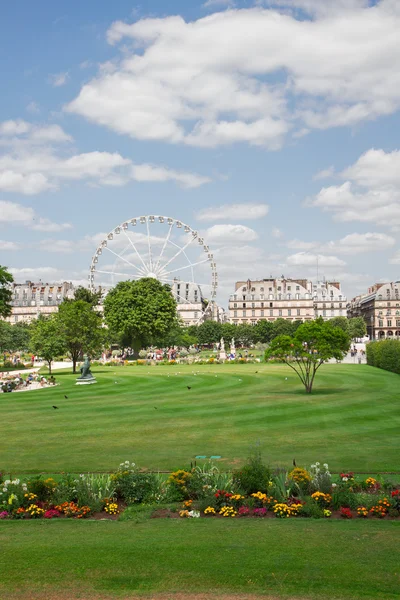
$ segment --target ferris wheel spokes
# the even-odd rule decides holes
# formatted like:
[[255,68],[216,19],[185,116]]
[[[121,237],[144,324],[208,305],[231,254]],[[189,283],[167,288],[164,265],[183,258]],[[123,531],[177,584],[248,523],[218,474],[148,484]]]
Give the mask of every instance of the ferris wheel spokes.
[[[128,239],[130,244],[136,253],[138,257],[141,261],[145,269],[146,269],[146,265],[143,260],[131,238],[126,232],[125,229],[122,229],[122,230],[124,234],[127,238]],[[137,266],[136,268],[139,270]]]
[[173,227],[173,222],[169,225],[169,229],[166,237],[160,254],[157,260],[156,267],[157,269],[160,265],[160,261],[162,257],[166,247],[170,238]]

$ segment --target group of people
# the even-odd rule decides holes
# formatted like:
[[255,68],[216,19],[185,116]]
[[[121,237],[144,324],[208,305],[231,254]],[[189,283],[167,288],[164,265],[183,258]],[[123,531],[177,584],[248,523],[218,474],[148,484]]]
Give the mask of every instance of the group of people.
[[21,391],[26,390],[29,388],[41,388],[56,384],[56,379],[52,374],[50,377],[46,378],[38,373],[29,373],[25,378],[19,373],[11,376],[9,373],[4,373],[0,376],[1,384],[1,391],[4,393],[9,393],[15,391]]

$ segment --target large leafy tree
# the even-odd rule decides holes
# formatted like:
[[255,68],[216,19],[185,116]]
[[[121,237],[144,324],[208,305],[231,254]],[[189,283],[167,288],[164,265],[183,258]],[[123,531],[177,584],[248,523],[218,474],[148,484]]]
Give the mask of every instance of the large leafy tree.
[[11,350],[12,342],[12,328],[13,326],[9,323],[5,321],[0,320],[0,352],[6,352]]
[[329,323],[320,319],[300,325],[293,336],[283,335],[274,338],[265,353],[266,359],[273,358],[279,359],[295,371],[302,382],[307,393],[311,393],[316,373],[321,366],[328,360],[332,358],[341,359],[348,350],[350,345],[350,339],[348,334],[338,327],[332,327]]
[[270,342],[273,336],[274,329],[273,322],[265,320],[259,320],[254,327],[254,342],[266,343]]
[[55,316],[44,318],[46,317],[40,316],[32,325],[30,340],[30,347],[34,354],[36,354],[42,358],[47,363],[50,375],[51,373],[51,364],[54,358],[62,354],[66,351],[66,343],[58,317],[58,315],[53,315]]
[[74,300],[70,301],[75,301],[82,300],[93,306],[97,306],[99,303],[102,295],[101,291],[93,292],[87,288],[83,287],[84,286],[79,286],[74,293]]
[[104,310],[105,320],[112,336],[124,347],[132,347],[136,353],[141,348],[160,344],[177,324],[176,302],[168,285],[164,285],[154,278],[144,278],[137,281],[126,281],[120,282],[109,292],[104,301]]
[[65,341],[66,347],[71,357],[73,364],[73,372],[76,373],[76,363],[86,354],[93,356],[101,351],[106,337],[106,332],[102,326],[102,317],[100,313],[96,312],[91,304],[83,300],[76,300],[63,302],[59,308],[59,312],[57,316],[61,333]]
[[19,351],[28,351],[30,346],[30,340],[32,327],[29,323],[19,322],[11,326],[11,338],[10,351],[14,352]]
[[222,331],[221,324],[215,321],[205,321],[199,325],[197,335],[198,339],[198,343],[201,345],[212,344],[220,341],[222,335]]
[[11,308],[12,294],[11,285],[14,281],[13,276],[9,273],[7,268],[0,265],[0,317],[6,318],[11,314],[12,306]]
[[344,332],[349,332],[349,321],[347,317],[341,316],[337,316],[329,320],[329,324],[333,327],[337,327],[341,328]]

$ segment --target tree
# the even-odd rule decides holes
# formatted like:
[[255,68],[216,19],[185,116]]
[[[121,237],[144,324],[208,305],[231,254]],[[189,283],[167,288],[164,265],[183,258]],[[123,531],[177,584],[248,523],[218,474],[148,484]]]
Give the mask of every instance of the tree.
[[94,307],[98,305],[100,301],[102,295],[101,291],[97,292],[93,292],[87,288],[83,287],[84,286],[79,286],[74,293],[74,299],[68,301],[73,301],[82,300]]
[[5,321],[0,320],[0,351],[3,352],[10,351],[12,344],[11,340],[12,336],[12,325]]
[[249,347],[254,341],[255,337],[255,326],[245,323],[241,323],[236,326],[236,332],[235,339],[240,345]]
[[66,348],[66,344],[60,326],[58,315],[47,318],[41,316],[36,320],[32,326],[32,329],[30,343],[30,347],[33,353],[41,357],[48,365],[49,372],[51,375],[51,364],[55,357],[65,352]]
[[351,338],[352,339],[356,338],[360,338],[366,335],[367,330],[366,329],[366,323],[362,317],[354,317],[348,320],[348,332]]
[[57,317],[62,335],[65,340],[65,344],[73,363],[73,373],[76,373],[76,363],[82,358],[84,354],[94,355],[101,351],[106,337],[106,332],[102,326],[102,318],[100,314],[94,311],[92,305],[83,300],[65,301],[60,305]]
[[106,323],[112,335],[116,336],[123,347],[131,347],[137,353],[141,348],[159,344],[177,323],[176,303],[169,286],[164,285],[154,278],[144,278],[137,281],[126,281],[120,282],[109,292],[104,301],[104,311]]
[[232,323],[222,323],[221,326],[221,335],[224,339],[225,340],[230,342],[234,337],[236,341],[237,333],[237,325]]
[[271,343],[265,354],[266,359],[273,357],[279,359],[295,371],[305,387],[307,393],[311,394],[315,376],[319,368],[328,360],[332,358],[341,359],[348,350],[350,345],[350,339],[348,334],[338,327],[332,327],[328,322],[324,322],[321,318],[314,321],[309,321],[300,325],[293,336],[283,335],[276,337]]
[[5,318],[11,314],[12,308],[11,304],[12,300],[12,292],[10,287],[14,280],[12,275],[9,273],[7,268],[0,265],[0,317]]
[[199,345],[206,345],[215,343],[219,342],[222,336],[222,331],[221,324],[217,322],[213,321],[205,321],[199,325],[197,335]]
[[341,316],[337,316],[329,320],[329,324],[333,327],[340,327],[343,331],[348,332],[349,332],[349,320],[345,317]]
[[287,320],[283,318],[277,318],[273,323],[273,327],[272,338],[282,335],[293,335],[295,330],[294,326],[292,321]]
[[263,320],[258,321],[254,327],[254,341],[261,343],[266,343],[270,342],[273,336],[273,324],[271,321]]
[[28,351],[30,346],[31,329],[31,325],[23,322],[19,322],[11,326],[11,332],[10,330],[11,337],[9,350],[13,352],[20,351]]

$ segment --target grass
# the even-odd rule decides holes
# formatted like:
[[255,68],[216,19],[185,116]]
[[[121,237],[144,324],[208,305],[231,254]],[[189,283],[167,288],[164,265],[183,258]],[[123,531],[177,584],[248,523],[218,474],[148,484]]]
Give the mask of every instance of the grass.
[[99,521],[0,522],[0,546],[5,560],[0,561],[0,598],[31,598],[28,592],[34,590],[39,598],[83,598],[128,597],[144,594],[170,593],[175,600],[177,592],[186,593],[190,599],[195,592],[212,592],[210,598],[218,598],[221,593],[236,594],[242,599],[245,594],[266,595],[276,598],[383,599],[392,599],[398,596],[400,572],[396,550],[400,528],[397,522],[274,520],[152,520],[137,524]]
[[221,455],[220,468],[224,470],[240,464],[247,458],[250,446],[259,443],[264,457],[273,465],[290,466],[294,457],[299,465],[308,465],[315,461],[328,462],[332,470],[351,470],[368,473],[398,470],[398,450],[400,418],[399,376],[364,365],[326,365],[319,370],[313,395],[307,395],[295,374],[284,365],[225,365],[94,368],[99,384],[91,386],[75,386],[75,376],[65,372],[56,373],[59,386],[38,391],[0,395],[0,470],[6,473],[113,471],[122,460],[129,459],[146,468],[168,470],[189,465],[196,455]]

